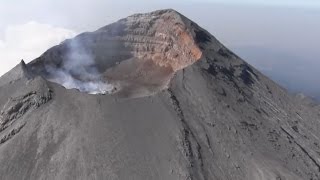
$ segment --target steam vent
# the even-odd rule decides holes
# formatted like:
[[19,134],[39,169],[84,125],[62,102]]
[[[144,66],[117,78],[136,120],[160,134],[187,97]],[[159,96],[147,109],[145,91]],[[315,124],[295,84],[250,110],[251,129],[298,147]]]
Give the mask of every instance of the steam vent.
[[56,179],[63,180],[76,179],[80,180],[97,179],[120,180],[246,180],[320,180],[320,107],[312,104],[310,100],[291,96],[288,92],[259,72],[225,47],[212,35],[187,18],[173,10],[169,9],[143,14],[136,14],[101,28],[96,31],[83,33],[50,49],[29,64],[22,62],[0,79],[0,179],[6,180],[27,179]]

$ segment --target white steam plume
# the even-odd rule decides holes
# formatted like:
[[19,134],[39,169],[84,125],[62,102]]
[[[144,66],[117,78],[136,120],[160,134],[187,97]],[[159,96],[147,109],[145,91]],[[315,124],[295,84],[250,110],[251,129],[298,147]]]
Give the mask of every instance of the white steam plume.
[[68,52],[65,59],[63,61],[61,67],[57,67],[47,66],[46,69],[48,73],[49,71],[50,76],[48,79],[53,82],[60,84],[68,89],[77,89],[82,92],[85,92],[91,94],[106,94],[111,93],[114,87],[101,79],[101,74],[98,70],[92,54],[87,51],[77,40],[71,40],[67,42],[68,46]]

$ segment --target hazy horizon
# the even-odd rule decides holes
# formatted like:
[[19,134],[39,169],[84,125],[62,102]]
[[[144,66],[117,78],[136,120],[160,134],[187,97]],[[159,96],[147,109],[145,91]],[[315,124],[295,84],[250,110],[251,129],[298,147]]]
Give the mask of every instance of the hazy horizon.
[[0,75],[8,71],[22,59],[29,61],[41,55],[45,50],[54,45],[58,44],[66,38],[70,38],[79,33],[87,31],[93,31],[98,28],[135,13],[153,11],[158,9],[171,8],[175,9],[194,21],[211,33],[225,45],[245,60],[283,86],[294,92],[302,92],[308,95],[320,98],[320,80],[316,77],[320,74],[316,68],[320,66],[318,47],[320,39],[320,22],[316,20],[320,18],[320,2],[309,0],[289,0],[268,1],[258,0],[254,1],[246,0],[241,1],[229,0],[207,0],[197,1],[193,0],[169,2],[165,1],[151,3],[145,0],[140,0],[133,2],[120,1],[114,2],[107,2],[98,0],[90,1],[66,1],[33,0],[26,2],[13,1],[0,2],[0,56],[1,60]]

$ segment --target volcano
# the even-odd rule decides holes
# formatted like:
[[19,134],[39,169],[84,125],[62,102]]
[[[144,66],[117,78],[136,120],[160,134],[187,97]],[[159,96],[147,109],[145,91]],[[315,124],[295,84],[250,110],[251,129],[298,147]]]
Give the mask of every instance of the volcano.
[[28,64],[22,62],[0,78],[0,179],[121,179],[150,179],[240,180],[320,180],[320,110],[316,105],[291,95],[287,91],[259,72],[223,45],[212,35],[184,16],[172,9],[167,9],[144,14],[135,14],[92,32],[83,33],[48,50],[42,55]]

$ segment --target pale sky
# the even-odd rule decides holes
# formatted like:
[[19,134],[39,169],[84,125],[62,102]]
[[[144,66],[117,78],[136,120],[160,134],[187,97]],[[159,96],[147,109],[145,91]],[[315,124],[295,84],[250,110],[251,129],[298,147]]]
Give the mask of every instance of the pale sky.
[[27,62],[39,56],[47,49],[61,42],[66,38],[70,38],[81,32],[94,30],[122,18],[137,12],[146,12],[166,8],[174,8],[209,31],[224,44],[257,68],[284,85],[296,91],[304,91],[313,94],[320,94],[320,61],[319,45],[320,39],[320,0],[178,0],[174,1],[164,0],[160,1],[140,0],[131,1],[120,0],[114,1],[102,0],[5,0],[0,0],[0,75],[8,71],[23,58]]
[[[202,2],[211,2],[228,4],[249,5],[254,5],[273,6],[292,7],[304,7],[313,8],[320,7],[320,1],[316,0],[202,0]],[[194,0],[189,0],[194,2],[198,2],[200,1]]]

